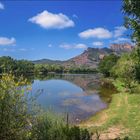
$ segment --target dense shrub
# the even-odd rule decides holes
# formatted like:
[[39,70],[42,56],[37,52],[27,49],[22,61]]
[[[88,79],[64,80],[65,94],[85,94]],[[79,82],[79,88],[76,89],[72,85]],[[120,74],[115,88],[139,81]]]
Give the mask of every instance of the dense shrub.
[[33,127],[32,135],[31,138],[35,140],[89,140],[91,139],[91,135],[90,134],[86,129],[82,129],[76,126],[69,126],[68,124],[64,123],[64,121],[57,117],[51,115],[47,113],[47,114],[42,116],[41,118],[40,116],[36,122],[36,123]]
[[26,80],[25,82],[21,77],[18,82],[15,82],[15,77],[11,75],[5,74],[1,76],[0,83],[0,139],[3,140],[20,140],[26,138],[27,138],[29,130],[28,132],[28,130],[30,118],[30,115],[26,112],[28,112],[26,98],[25,98],[23,89],[19,87],[21,84],[25,84]]

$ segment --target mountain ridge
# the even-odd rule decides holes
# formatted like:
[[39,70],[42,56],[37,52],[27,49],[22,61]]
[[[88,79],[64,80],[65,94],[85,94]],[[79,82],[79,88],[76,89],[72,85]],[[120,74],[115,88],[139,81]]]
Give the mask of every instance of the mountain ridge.
[[132,44],[126,43],[122,43],[124,44],[111,44],[109,48],[106,47],[102,48],[92,48],[88,47],[84,52],[74,57],[64,61],[58,60],[44,59],[33,61],[33,63],[38,64],[57,64],[62,65],[66,67],[77,66],[75,67],[80,67],[80,66],[96,68],[100,60],[102,60],[104,56],[111,54],[120,55],[123,53],[128,52],[126,53],[131,52],[134,47],[134,46],[130,45]]

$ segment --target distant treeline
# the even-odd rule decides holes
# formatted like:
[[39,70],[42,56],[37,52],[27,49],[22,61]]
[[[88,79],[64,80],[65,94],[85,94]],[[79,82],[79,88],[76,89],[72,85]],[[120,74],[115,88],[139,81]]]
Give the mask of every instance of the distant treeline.
[[34,64],[32,62],[25,60],[16,60],[8,56],[2,56],[4,57],[0,57],[0,73],[16,73],[20,74],[21,72],[21,74],[34,73]]
[[95,73],[96,71],[96,69],[90,68],[86,67],[88,68],[84,67],[67,67],[59,65],[53,64],[54,65],[46,64],[36,64],[35,67],[35,73],[39,74],[43,74],[52,72],[59,73]]
[[34,64],[33,62],[26,60],[16,60],[8,56],[2,56],[4,57],[0,57],[0,73],[8,73],[21,74],[25,75],[30,74],[39,74],[56,73],[95,73],[97,70],[93,68],[83,67],[68,67],[56,64]]

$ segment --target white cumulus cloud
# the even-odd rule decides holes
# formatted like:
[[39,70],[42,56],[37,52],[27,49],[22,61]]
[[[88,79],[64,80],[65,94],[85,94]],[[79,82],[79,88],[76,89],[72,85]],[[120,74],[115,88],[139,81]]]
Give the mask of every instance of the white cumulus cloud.
[[63,43],[65,44],[62,44],[58,47],[62,48],[67,49],[86,49],[88,47],[86,45],[81,43],[77,44],[69,44]]
[[112,31],[108,31],[110,30],[101,27],[90,29],[88,29],[80,33],[79,34],[80,37],[85,39],[92,38],[105,39],[114,38],[112,37],[117,38],[123,36],[124,34],[127,30],[124,26],[118,26]]
[[93,42],[92,45],[95,46],[103,46],[103,42],[96,41],[98,42]]
[[3,10],[4,9],[4,5],[0,2],[0,9]]
[[8,46],[12,45],[12,46],[16,44],[16,42],[15,38],[11,37],[13,38],[1,37],[0,38],[0,46]]
[[112,37],[112,33],[108,30],[104,28],[98,27],[100,28],[89,29],[84,31],[80,33],[79,34],[80,37],[83,38],[87,39],[88,38],[94,38],[103,39],[107,39]]
[[117,26],[119,27],[115,27],[114,33],[114,37],[120,37],[125,33],[127,29],[123,26]]
[[47,11],[46,9],[45,11],[44,11],[41,13],[40,13],[33,17],[28,20],[31,22],[37,24],[46,29],[61,29],[69,27],[73,27],[74,26],[74,22],[73,21],[69,19],[69,17],[61,13],[57,14],[52,13]]

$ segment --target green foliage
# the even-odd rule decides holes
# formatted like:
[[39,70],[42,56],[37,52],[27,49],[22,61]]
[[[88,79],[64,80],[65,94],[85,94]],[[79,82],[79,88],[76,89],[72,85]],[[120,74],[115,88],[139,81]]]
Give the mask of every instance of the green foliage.
[[8,56],[9,57],[6,56],[2,56],[4,57],[0,57],[0,72],[3,73],[1,72],[6,72],[7,73],[16,69],[16,62],[15,62],[13,58],[12,60],[12,58]]
[[123,11],[126,15],[125,19],[125,23],[126,27],[131,29],[133,31],[132,36],[132,37],[136,42],[139,46],[140,44],[140,1],[138,0],[123,0]]
[[24,75],[29,73],[33,73],[34,71],[34,64],[32,62],[25,60],[15,60],[12,58],[8,56],[2,56],[4,57],[0,57],[0,73],[11,73],[11,72],[15,74],[22,74]]
[[24,74],[24,75],[32,73],[34,73],[34,64],[32,62],[25,60],[19,60],[17,61],[16,59],[16,62],[17,68],[14,72],[18,74],[19,73],[20,74]]
[[119,57],[113,54],[112,54],[108,56],[105,56],[103,60],[99,63],[99,71],[105,75],[107,77],[111,75],[111,71],[112,67],[116,64]]
[[35,67],[35,73],[38,74],[47,74],[49,72],[62,73],[63,71],[63,67],[59,65],[56,65],[52,64],[54,65],[44,64],[36,64]]
[[117,78],[118,80],[116,81],[120,81],[122,83],[122,87],[124,90],[124,88],[130,92],[132,92],[139,91],[138,84],[140,81],[140,50],[139,48],[135,48],[130,54],[125,54],[121,56],[116,65],[112,68],[111,72],[113,77]]
[[119,80],[123,82],[124,83],[124,87],[128,89],[126,90],[131,90],[137,86],[136,77],[136,66],[135,59],[132,59],[134,58],[130,55],[132,54],[125,54],[123,55],[122,55],[120,59],[119,59],[117,63],[112,69],[112,71],[111,71],[113,76],[119,78]]
[[47,74],[48,73],[48,69],[43,65],[35,65],[35,73],[38,74]]
[[72,68],[68,68],[67,71],[69,73],[85,73],[83,74],[88,73],[96,73],[97,71],[97,70],[93,68],[83,67],[70,67]]
[[123,11],[126,15],[125,19],[125,23],[126,27],[131,29],[133,31],[132,34],[133,41],[135,41],[136,45],[135,49],[129,54],[125,54],[121,56],[121,57],[118,61],[116,65],[112,68],[111,72],[112,74],[115,78],[119,78],[119,80],[123,83],[125,88],[126,88],[132,92],[131,90],[136,88],[138,83],[140,80],[140,47],[139,49],[140,43],[140,1],[138,0],[123,0]]
[[135,64],[135,68],[136,74],[135,76],[136,80],[140,81],[140,48],[138,47],[136,48],[135,48],[131,54],[131,56],[134,60]]
[[91,135],[90,134],[86,129],[82,129],[77,126],[70,126],[65,124],[63,120],[57,118],[47,113],[48,114],[44,115],[43,116],[38,118],[37,122],[33,128],[31,139],[36,140],[67,140],[89,140],[91,139]]
[[20,78],[19,81],[15,82],[15,77],[10,74],[11,75],[5,74],[3,74],[0,81],[0,139],[3,140],[21,140],[27,137],[28,135],[29,130],[28,130],[30,118],[30,115],[26,112],[28,111],[27,106],[26,97],[25,99],[24,93],[29,91],[27,89],[28,87],[24,90],[18,86],[24,85],[27,82]]
[[36,64],[35,67],[35,73],[38,74],[45,74],[53,72],[54,73],[95,73],[96,71],[96,69],[84,67],[75,67],[77,66],[73,67],[70,67],[58,65],[54,65],[53,63],[53,65],[47,64]]
[[117,90],[117,91],[122,92],[126,91],[125,90],[125,84],[119,80],[117,79],[113,81],[113,84]]

